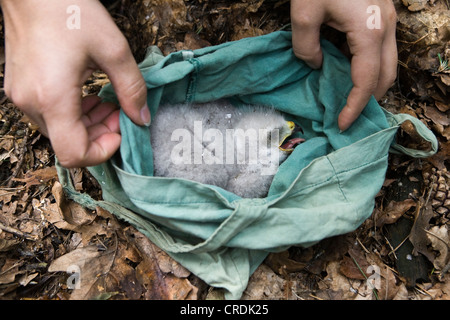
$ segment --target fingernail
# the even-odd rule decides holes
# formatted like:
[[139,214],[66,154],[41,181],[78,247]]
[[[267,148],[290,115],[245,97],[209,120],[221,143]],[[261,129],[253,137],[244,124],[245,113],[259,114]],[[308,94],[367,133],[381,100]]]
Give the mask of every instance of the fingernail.
[[149,126],[151,122],[151,117],[149,109],[146,103],[143,108],[140,111],[141,118],[144,123],[145,126]]

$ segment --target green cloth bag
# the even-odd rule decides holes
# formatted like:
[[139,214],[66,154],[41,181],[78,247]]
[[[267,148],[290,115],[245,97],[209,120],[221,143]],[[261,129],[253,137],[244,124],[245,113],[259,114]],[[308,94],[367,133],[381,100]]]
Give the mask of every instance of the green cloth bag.
[[[417,157],[426,157],[435,153],[438,147],[436,137],[417,119],[405,114],[394,115],[381,108],[373,97],[360,116],[348,130],[342,133],[337,126],[337,118],[352,87],[349,62],[331,43],[322,40],[323,56],[323,68],[314,71],[293,55],[290,32],[281,31],[258,37],[249,38],[197,50],[176,52],[164,57],[156,47],[150,47],[146,59],[139,65],[148,86],[148,105],[153,117],[160,103],[206,102],[228,97],[235,105],[249,104],[273,106],[302,127],[306,141],[297,148],[280,167],[274,178],[267,197],[259,199],[243,199],[221,188],[182,179],[153,177],[153,152],[148,128],[137,126],[122,112],[120,119],[122,142],[120,150],[110,161],[89,169],[102,187],[103,201],[95,201],[87,195],[76,192],[71,183],[68,171],[58,165],[59,177],[66,191],[71,198],[89,208],[100,206],[133,225],[177,261],[213,287],[223,288],[227,299],[239,299],[246,287],[250,276],[269,253],[287,249],[292,245],[309,246],[325,238],[350,232],[359,227],[372,213],[376,196],[384,181],[390,151]],[[409,149],[397,144],[395,138],[399,125],[405,121],[411,121],[420,136],[430,142],[431,148],[427,151]],[[99,95],[105,100],[117,102],[112,86],[106,86]]]

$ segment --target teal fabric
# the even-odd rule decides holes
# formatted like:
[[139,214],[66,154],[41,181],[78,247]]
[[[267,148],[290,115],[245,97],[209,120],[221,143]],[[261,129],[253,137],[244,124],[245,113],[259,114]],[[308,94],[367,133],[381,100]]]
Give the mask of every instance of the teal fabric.
[[[123,112],[120,118],[122,141],[120,151],[108,162],[89,169],[102,186],[103,201],[95,201],[85,194],[77,193],[70,182],[70,176],[64,168],[58,167],[60,179],[69,195],[75,200],[88,207],[101,206],[134,225],[176,260],[212,286],[224,289],[226,298],[236,299],[241,296],[253,271],[259,266],[269,252],[284,250],[293,245],[309,246],[325,238],[353,231],[372,214],[375,197],[384,182],[389,152],[401,153],[415,157],[427,157],[437,152],[437,139],[419,120],[407,115],[395,115],[383,110],[373,97],[361,115],[347,131],[340,133],[336,121],[352,86],[349,62],[331,43],[322,41],[324,55],[323,66],[320,70],[313,70],[293,55],[291,43],[291,33],[284,31],[192,51],[180,51],[164,57],[155,46],[150,48],[147,57],[139,66],[148,85],[148,104],[153,117],[160,103],[207,102],[226,97],[236,105],[251,104],[272,106],[283,112],[303,128],[306,142],[297,147],[281,166],[275,176],[267,197],[262,199],[243,199],[221,188],[181,179],[153,177],[152,151],[148,128],[136,126]],[[411,120],[418,133],[432,145],[429,151],[407,149],[394,142],[400,123]],[[102,99],[117,102],[112,86],[106,86],[100,94]]]

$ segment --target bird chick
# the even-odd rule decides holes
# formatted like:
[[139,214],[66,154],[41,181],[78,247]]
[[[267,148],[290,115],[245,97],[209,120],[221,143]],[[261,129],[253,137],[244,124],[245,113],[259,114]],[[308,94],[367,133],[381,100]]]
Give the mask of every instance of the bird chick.
[[256,106],[248,106],[237,108],[223,100],[211,103],[199,104],[164,104],[159,107],[150,127],[151,142],[154,156],[154,176],[183,178],[220,187],[244,198],[258,198],[266,196],[273,178],[279,166],[293,150],[296,146],[305,140],[301,138],[288,138],[300,129],[291,121],[286,121],[282,114],[272,108]]

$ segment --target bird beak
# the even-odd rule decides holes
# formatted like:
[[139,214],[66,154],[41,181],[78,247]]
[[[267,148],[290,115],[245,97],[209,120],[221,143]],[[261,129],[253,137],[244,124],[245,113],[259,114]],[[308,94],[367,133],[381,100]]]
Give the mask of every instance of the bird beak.
[[287,121],[287,123],[290,133],[286,134],[281,140],[279,147],[280,150],[285,152],[290,153],[294,150],[295,147],[305,141],[305,139],[301,138],[295,138],[287,139],[292,135],[295,133],[299,132],[303,133],[303,131],[301,127],[300,127],[292,121]]

